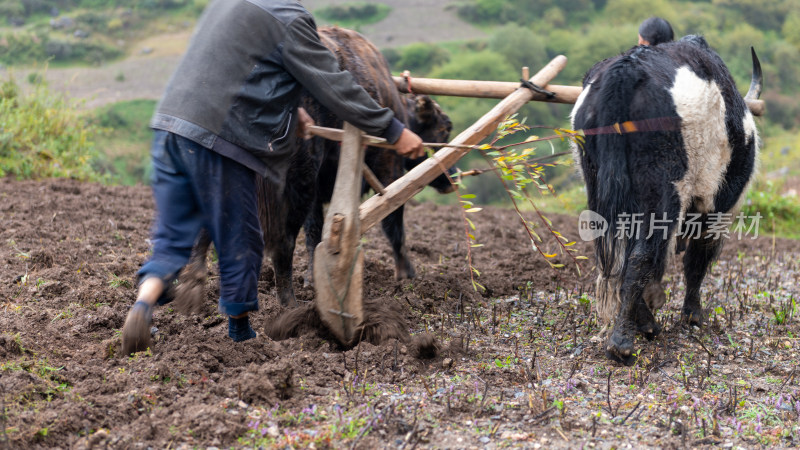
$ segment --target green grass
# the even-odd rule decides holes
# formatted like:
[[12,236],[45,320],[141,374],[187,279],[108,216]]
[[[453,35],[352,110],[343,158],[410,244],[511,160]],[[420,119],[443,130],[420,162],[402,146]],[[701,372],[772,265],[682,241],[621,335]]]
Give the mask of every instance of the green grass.
[[768,181],[755,182],[747,196],[745,204],[742,208],[743,215],[752,217],[760,213],[759,228],[759,235],[774,234],[779,237],[784,237],[796,239],[800,239],[800,204],[796,196],[788,196],[783,193],[782,181]]
[[115,103],[99,108],[92,113],[93,121],[105,130],[97,139],[98,150],[103,154],[106,162],[106,168],[117,182],[128,185],[133,185],[139,183],[144,184],[148,183],[150,166],[149,149],[152,136],[152,132],[148,125],[156,104],[155,100],[132,100]]

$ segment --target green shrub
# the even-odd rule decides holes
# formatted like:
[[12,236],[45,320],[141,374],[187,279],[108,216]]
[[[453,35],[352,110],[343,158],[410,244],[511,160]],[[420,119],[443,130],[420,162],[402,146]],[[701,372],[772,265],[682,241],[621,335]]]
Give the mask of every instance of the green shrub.
[[450,58],[449,53],[444,49],[434,44],[424,43],[414,43],[407,46],[403,49],[400,57],[392,66],[398,70],[409,70],[415,75],[426,74],[435,66],[448,62]]
[[46,43],[47,39],[46,35],[35,34],[26,32],[11,32],[0,35],[0,63],[5,65],[18,64],[24,64],[42,61],[46,58],[46,55],[43,43]]
[[758,228],[759,234],[774,233],[783,237],[796,238],[800,237],[800,203],[795,195],[787,195],[782,192],[782,183],[770,181],[761,181],[754,184],[748,194],[741,212],[747,217],[753,217],[760,213]]
[[431,78],[501,81],[516,81],[519,77],[519,71],[506,61],[502,55],[489,51],[465,54],[435,69],[431,74]]
[[347,4],[333,5],[315,11],[315,16],[323,19],[328,22],[335,23],[345,27],[354,28],[362,25],[379,22],[387,16],[391,9],[388,5],[371,3],[345,3]]
[[93,165],[97,162],[97,154],[92,141],[93,136],[98,132],[98,128],[86,122],[75,110],[75,105],[61,96],[50,91],[44,83],[38,83],[30,94],[22,95],[14,80],[5,80],[0,88],[0,176],[12,175],[18,178],[32,178],[65,177],[83,180],[100,180],[105,178],[96,172]]

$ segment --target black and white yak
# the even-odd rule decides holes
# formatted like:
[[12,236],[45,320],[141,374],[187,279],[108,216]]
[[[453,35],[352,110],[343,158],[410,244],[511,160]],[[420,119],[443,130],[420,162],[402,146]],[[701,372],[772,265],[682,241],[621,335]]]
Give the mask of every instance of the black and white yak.
[[[637,332],[652,340],[660,331],[652,313],[666,302],[661,283],[670,256],[675,254],[676,232],[688,214],[699,215],[703,228],[699,237],[689,241],[684,257],[686,292],[682,312],[691,324],[701,324],[703,316],[700,298],[700,287],[709,266],[721,250],[724,241],[708,231],[713,213],[732,213],[739,207],[756,169],[759,139],[753,117],[721,58],[701,36],[687,36],[678,41],[652,46],[639,46],[597,64],[584,77],[583,90],[571,114],[573,129],[585,131],[585,143],[574,148],[586,186],[589,208],[607,221],[608,231],[594,242],[598,271],[596,289],[598,315],[607,326],[606,354],[611,358],[626,363],[633,363],[634,339]],[[760,66],[753,50],[753,79],[746,98],[758,98],[761,88]],[[644,218],[638,235],[626,223],[633,217]]]

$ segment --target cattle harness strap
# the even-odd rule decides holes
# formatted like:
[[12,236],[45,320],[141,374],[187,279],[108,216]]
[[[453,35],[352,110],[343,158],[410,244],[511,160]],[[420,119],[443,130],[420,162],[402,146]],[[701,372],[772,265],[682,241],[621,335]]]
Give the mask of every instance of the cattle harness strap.
[[556,93],[551,91],[546,90],[532,82],[528,80],[524,79],[520,79],[521,86],[531,90],[531,91],[545,95],[547,99],[551,99],[556,97]]
[[627,134],[639,132],[670,131],[679,131],[681,128],[681,117],[673,116],[671,117],[664,117],[627,121],[606,126],[589,129],[575,130],[575,134],[591,135],[614,134]]

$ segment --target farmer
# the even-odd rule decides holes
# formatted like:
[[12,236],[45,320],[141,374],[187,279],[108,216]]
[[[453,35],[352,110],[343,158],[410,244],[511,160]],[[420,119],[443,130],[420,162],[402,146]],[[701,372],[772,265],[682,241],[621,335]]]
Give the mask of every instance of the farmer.
[[658,17],[650,17],[641,23],[638,33],[638,45],[646,45],[653,46],[662,43],[672,41],[674,38],[673,30],[669,22],[662,18]]
[[291,153],[288,135],[304,135],[312,119],[297,105],[303,88],[336,115],[370,134],[382,136],[395,145],[399,154],[416,159],[424,154],[421,139],[396,119],[390,109],[378,106],[347,72],[340,71],[335,57],[320,41],[312,15],[294,0],[212,0],[200,18],[186,54],[173,75],[150,123],[155,132],[151,150],[153,166],[152,188],[157,210],[151,258],[138,270],[139,288],[136,302],[128,313],[122,333],[122,354],[144,350],[149,346],[153,306],[169,302],[174,280],[188,260],[200,228],[208,229],[218,253],[220,277],[219,310],[228,316],[228,335],[236,343],[256,337],[247,314],[258,309],[257,286],[264,243],[257,214],[256,173],[283,187]]

